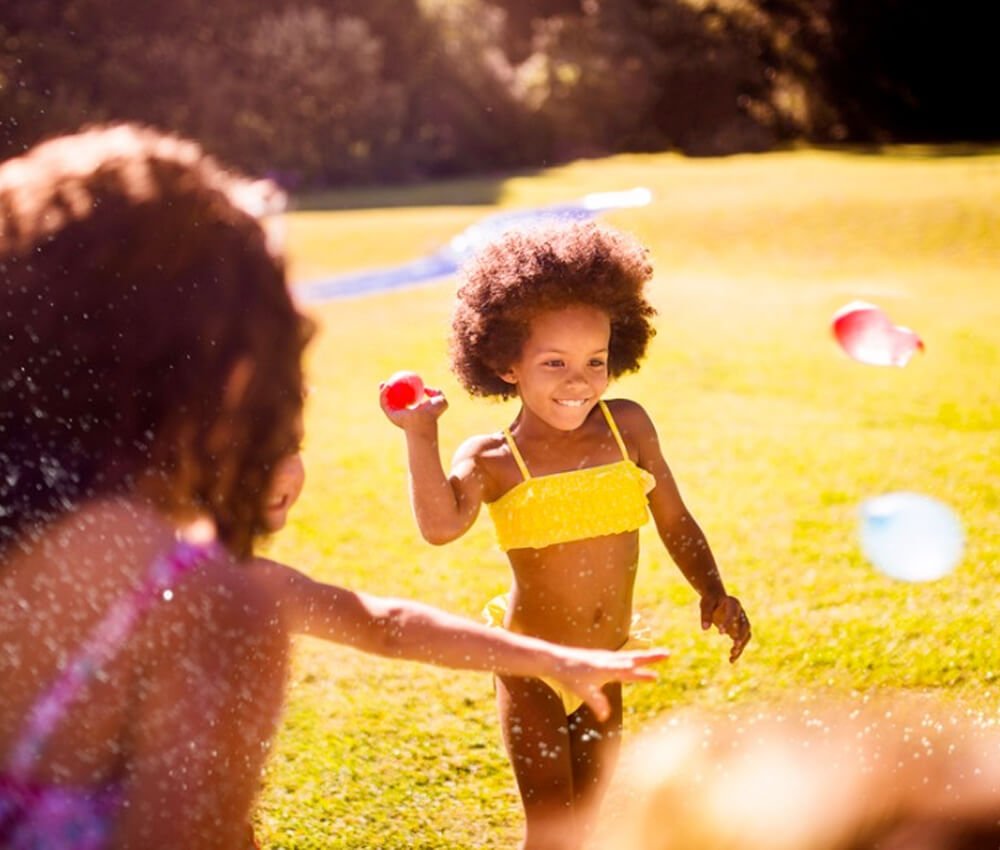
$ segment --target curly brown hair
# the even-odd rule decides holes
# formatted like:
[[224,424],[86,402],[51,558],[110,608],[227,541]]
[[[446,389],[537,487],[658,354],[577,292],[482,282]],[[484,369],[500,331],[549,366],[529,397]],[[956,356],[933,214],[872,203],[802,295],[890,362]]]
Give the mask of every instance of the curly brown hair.
[[[263,530],[267,488],[274,463],[295,447],[304,393],[301,357],[313,327],[294,307],[287,288],[283,260],[270,249],[254,202],[262,198],[257,185],[227,171],[192,142],[132,124],[94,128],[45,142],[0,168],[0,550],[90,498],[129,492],[141,478],[161,480],[167,510],[205,510],[215,519],[220,539],[237,554],[248,555],[255,534]],[[235,392],[232,377],[239,372],[248,382]]]
[[650,320],[656,312],[643,295],[644,285],[653,275],[647,251],[633,238],[617,230],[590,222],[551,222],[533,228],[508,231],[486,246],[463,268],[450,343],[452,369],[464,387],[473,395],[508,398],[517,394],[516,387],[499,377],[517,360],[528,337],[532,318],[540,312],[582,304],[600,309],[610,317],[611,328],[608,367],[610,378],[636,370],[655,331]]

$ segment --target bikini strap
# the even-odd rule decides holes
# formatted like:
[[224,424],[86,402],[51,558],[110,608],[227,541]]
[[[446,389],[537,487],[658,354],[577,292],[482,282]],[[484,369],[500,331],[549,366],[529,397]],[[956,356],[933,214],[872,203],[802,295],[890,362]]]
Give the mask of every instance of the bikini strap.
[[65,719],[70,704],[77,699],[85,688],[119,652],[143,615],[160,599],[172,599],[174,584],[200,564],[221,555],[221,547],[217,543],[197,544],[179,541],[171,550],[155,559],[140,585],[116,600],[80,647],[75,655],[29,712],[25,728],[8,761],[5,772],[16,779],[29,776],[36,758],[41,754],[59,722]]
[[604,415],[608,425],[620,449],[624,460],[630,459],[626,446],[615,421],[607,405],[603,399],[599,399],[599,405]]
[[531,475],[509,429],[505,428],[503,432],[510,448],[513,456],[520,470],[524,480],[530,479]]

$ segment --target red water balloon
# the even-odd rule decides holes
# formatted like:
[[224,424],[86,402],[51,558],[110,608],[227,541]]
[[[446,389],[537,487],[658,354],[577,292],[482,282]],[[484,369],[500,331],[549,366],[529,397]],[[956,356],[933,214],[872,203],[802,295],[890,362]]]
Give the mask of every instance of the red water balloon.
[[385,382],[384,389],[387,406],[392,410],[402,410],[413,405],[423,397],[425,388],[422,379],[417,373],[410,371],[401,371],[394,374]]
[[855,360],[870,365],[904,367],[918,350],[924,350],[924,344],[918,335],[909,328],[895,325],[881,309],[865,301],[854,301],[839,309],[832,319],[833,334],[845,352]]

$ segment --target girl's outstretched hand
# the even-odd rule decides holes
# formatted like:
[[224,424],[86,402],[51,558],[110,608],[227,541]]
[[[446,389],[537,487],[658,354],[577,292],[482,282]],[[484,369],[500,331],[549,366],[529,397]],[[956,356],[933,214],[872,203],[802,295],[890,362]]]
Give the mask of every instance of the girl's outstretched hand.
[[423,388],[424,397],[411,406],[398,409],[389,404],[388,394],[390,385],[382,381],[379,385],[379,403],[387,418],[399,427],[405,430],[424,424],[431,424],[447,409],[448,403],[442,391],[428,386]]
[[719,632],[732,638],[733,644],[729,658],[730,662],[735,662],[740,656],[751,637],[751,627],[747,616],[738,598],[726,595],[720,596],[704,596],[701,600],[701,619],[703,631],[714,625],[718,628]]
[[600,720],[605,720],[610,715],[610,705],[601,686],[610,681],[651,681],[657,678],[656,673],[648,666],[666,660],[671,654],[666,649],[654,649],[638,651],[621,651],[577,649],[568,647],[560,652],[562,658],[553,677],[567,689],[582,698]]

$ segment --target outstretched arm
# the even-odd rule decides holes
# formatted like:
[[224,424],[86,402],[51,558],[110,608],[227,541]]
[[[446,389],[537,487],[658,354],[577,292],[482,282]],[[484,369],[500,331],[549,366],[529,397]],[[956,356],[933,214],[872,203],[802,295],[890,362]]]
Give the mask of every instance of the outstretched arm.
[[707,630],[713,625],[733,639],[730,661],[735,661],[742,653],[751,636],[749,621],[738,599],[728,595],[708,542],[701,528],[685,506],[673,476],[662,454],[655,428],[644,409],[636,403],[629,403],[621,419],[627,422],[630,435],[638,445],[638,464],[654,476],[657,485],[649,494],[649,506],[662,541],[683,575],[700,596],[701,626]]
[[474,461],[473,440],[460,448],[454,459],[451,473],[446,476],[440,457],[437,420],[447,408],[447,402],[441,391],[428,389],[426,398],[414,408],[396,410],[387,405],[387,389],[383,386],[380,393],[380,403],[386,416],[406,433],[411,506],[422,536],[430,543],[438,545],[452,541],[465,533],[474,522],[482,503],[483,481]]
[[514,676],[547,677],[556,679],[587,702],[602,717],[610,709],[599,686],[610,680],[634,681],[656,678],[647,666],[669,656],[664,650],[635,653],[585,650],[561,646],[487,626],[414,601],[373,596],[314,581],[296,570],[274,562],[257,560],[252,569],[279,602],[287,629],[391,658],[404,659],[458,669],[491,671]]

